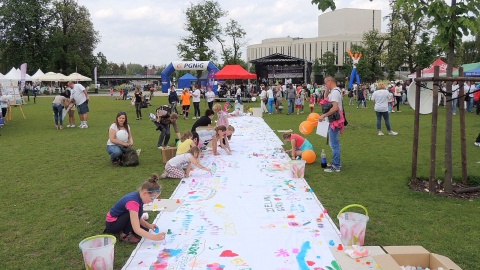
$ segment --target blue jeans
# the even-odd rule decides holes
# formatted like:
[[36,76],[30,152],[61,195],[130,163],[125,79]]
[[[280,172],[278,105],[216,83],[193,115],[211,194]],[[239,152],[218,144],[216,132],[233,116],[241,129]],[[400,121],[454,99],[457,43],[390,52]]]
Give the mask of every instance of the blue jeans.
[[111,161],[113,162],[117,160],[123,155],[124,151],[125,148],[121,146],[115,145],[107,145],[107,149],[106,147],[107,152],[110,156],[111,157]]
[[236,97],[239,104],[243,104],[241,97],[242,96],[238,96]]
[[294,111],[294,103],[295,99],[293,98],[288,98],[288,113],[293,113]]
[[63,105],[61,104],[52,104],[52,106],[54,114],[55,125],[63,125]]
[[474,98],[472,97],[470,97],[469,101],[467,103],[467,112],[473,112],[473,108]]
[[268,98],[268,105],[269,113],[273,113],[273,110],[274,98]]
[[458,99],[454,99],[453,101],[452,99],[452,113],[455,114],[456,114],[457,109]]
[[341,151],[339,139],[339,134],[340,130],[338,129],[333,129],[329,126],[328,130],[329,140],[329,144],[332,150],[333,154],[332,161],[332,165],[337,168],[341,168],[341,164],[340,155]]
[[389,120],[389,115],[388,111],[386,112],[377,112],[376,110],[377,122],[377,130],[381,131],[381,121],[382,115],[385,121],[385,125],[388,131],[391,131],[391,128]]

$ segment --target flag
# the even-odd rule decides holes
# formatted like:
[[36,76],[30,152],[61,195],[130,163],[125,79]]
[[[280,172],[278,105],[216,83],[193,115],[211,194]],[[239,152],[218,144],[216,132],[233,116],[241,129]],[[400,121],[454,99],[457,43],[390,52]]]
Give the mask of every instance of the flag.
[[25,63],[24,63],[20,66],[21,76],[21,91],[23,91],[25,86],[26,72],[27,68],[27,64]]
[[95,67],[94,70],[94,77],[95,89],[97,85],[97,67]]

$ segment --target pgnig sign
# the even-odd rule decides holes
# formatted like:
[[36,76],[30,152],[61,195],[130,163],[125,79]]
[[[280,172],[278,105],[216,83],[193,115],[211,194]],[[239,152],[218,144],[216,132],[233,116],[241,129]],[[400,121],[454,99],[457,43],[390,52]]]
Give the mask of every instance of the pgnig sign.
[[208,66],[209,62],[207,61],[179,61],[177,62],[172,62],[172,64],[176,71],[177,70],[206,70]]

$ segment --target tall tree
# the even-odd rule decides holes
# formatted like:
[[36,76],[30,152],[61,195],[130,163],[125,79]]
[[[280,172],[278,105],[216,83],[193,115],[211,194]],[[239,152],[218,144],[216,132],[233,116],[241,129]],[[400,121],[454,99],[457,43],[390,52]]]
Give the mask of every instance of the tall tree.
[[240,49],[248,43],[244,39],[246,34],[245,30],[241,27],[237,21],[230,19],[226,26],[223,30],[224,35],[231,41],[231,46],[227,45],[225,40],[221,36],[217,36],[217,39],[221,46],[222,52],[222,58],[225,64],[240,64],[241,58],[241,53]]
[[181,42],[177,44],[178,55],[184,60],[209,61],[215,59],[215,51],[208,45],[214,40],[221,35],[222,29],[218,20],[222,17],[226,16],[227,12],[221,9],[220,4],[216,1],[207,0],[195,4],[191,3],[190,7],[185,12],[187,19],[184,29],[189,32],[189,36],[181,37]]
[[377,81],[379,79],[383,78],[383,74],[381,66],[381,56],[385,49],[384,47],[385,41],[384,37],[376,30],[372,30],[364,33],[362,40],[363,46],[363,56],[360,60],[357,69],[359,72],[362,81],[371,82]]
[[415,68],[417,67],[424,68],[429,67],[432,62],[436,59],[438,50],[437,50],[436,46],[432,44],[428,33],[424,31],[421,35],[419,43],[416,46],[416,52],[413,58],[413,60],[415,64]]
[[50,48],[45,41],[48,41],[51,34],[52,20],[52,16],[49,7],[51,0],[4,0],[0,2],[0,38],[1,56],[3,68],[1,69],[5,72],[13,66],[19,67],[21,63],[28,62],[28,72],[34,72],[50,59],[51,53]]
[[337,66],[335,65],[336,59],[336,57],[334,53],[330,51],[324,52],[321,58],[319,58],[320,65],[320,69],[323,74],[324,71],[326,76],[335,76],[335,74],[337,70]]
[[55,49],[55,53],[52,57],[51,69],[56,70],[60,70],[66,74],[77,71],[86,74],[91,74],[94,66],[94,61],[93,51],[99,41],[99,34],[94,28],[90,18],[90,14],[87,8],[78,4],[76,0],[58,0],[53,2],[53,14],[55,14],[55,27],[50,44]]

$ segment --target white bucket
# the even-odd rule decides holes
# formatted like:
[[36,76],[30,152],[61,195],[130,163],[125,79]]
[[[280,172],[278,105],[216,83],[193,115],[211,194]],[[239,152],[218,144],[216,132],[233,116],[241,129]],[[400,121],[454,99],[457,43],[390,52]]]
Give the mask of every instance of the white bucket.
[[262,108],[252,108],[253,110],[253,117],[261,117],[263,116],[262,112]]
[[[366,226],[369,219],[367,210],[364,206],[357,204],[353,204],[345,207],[340,211],[337,217],[339,221],[340,230],[342,243],[346,246],[359,245],[361,246],[364,245],[366,229]],[[351,207],[360,207],[365,211],[365,215],[359,213],[351,212],[344,212],[347,208]]]
[[305,167],[306,162],[303,160],[293,160],[289,162],[291,175],[294,178],[302,178],[304,177]]
[[111,235],[98,235],[87,238],[83,240],[79,243],[79,247],[82,251],[86,269],[107,270],[113,270],[114,264],[114,246],[116,242],[116,238]]

